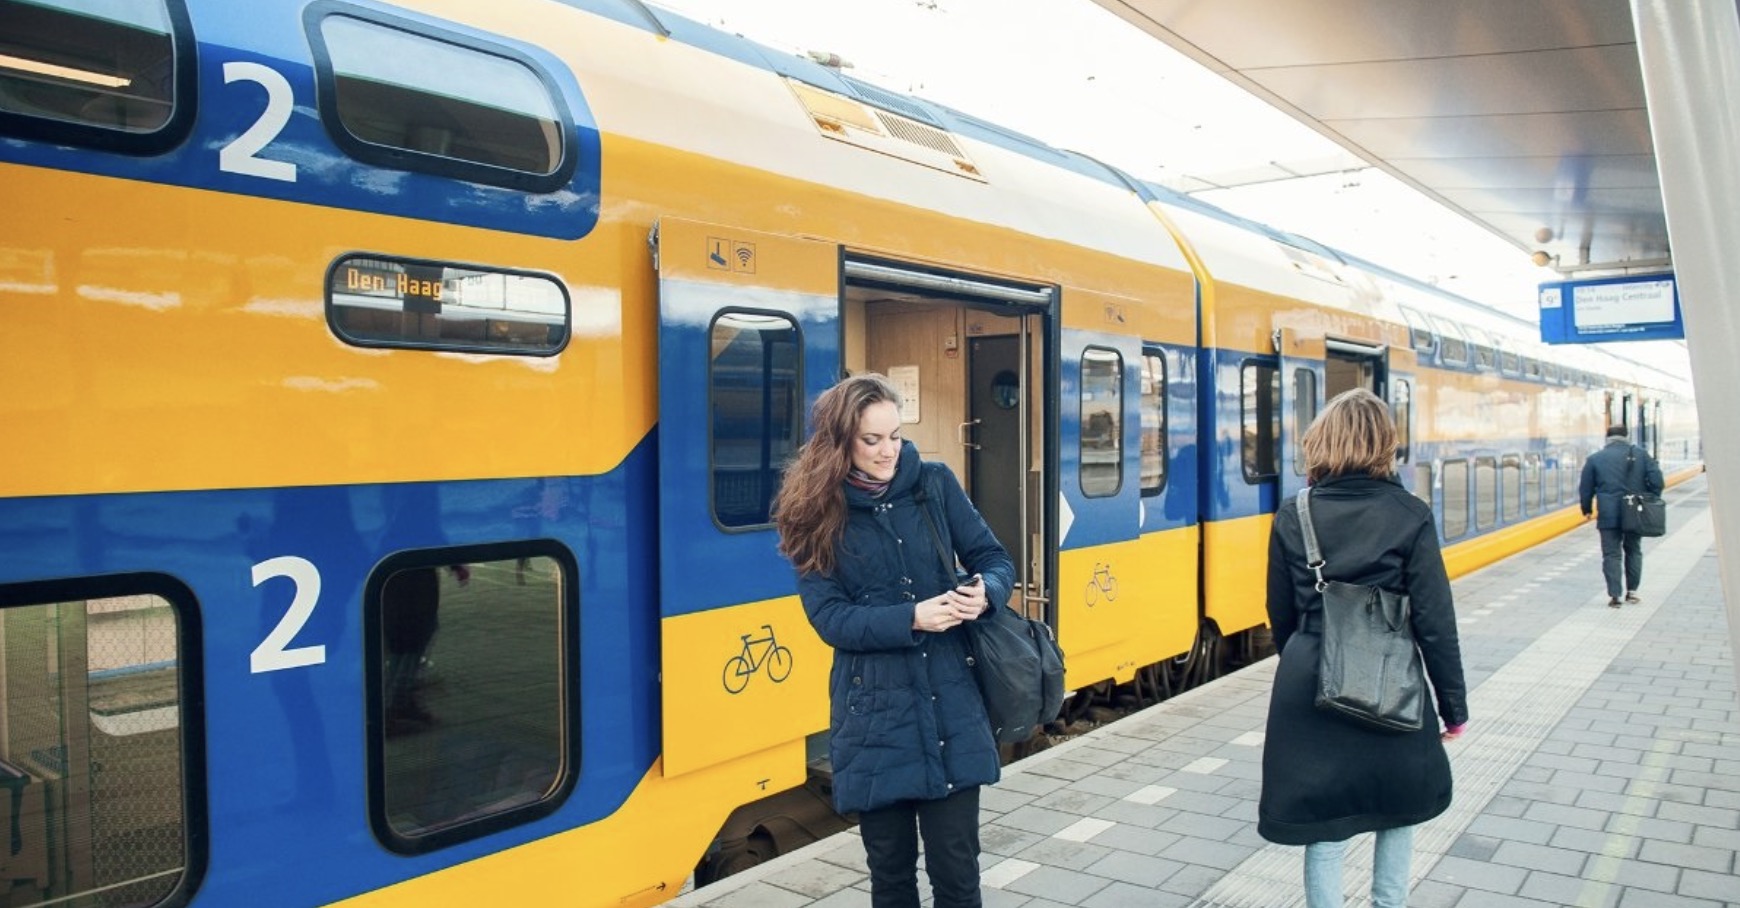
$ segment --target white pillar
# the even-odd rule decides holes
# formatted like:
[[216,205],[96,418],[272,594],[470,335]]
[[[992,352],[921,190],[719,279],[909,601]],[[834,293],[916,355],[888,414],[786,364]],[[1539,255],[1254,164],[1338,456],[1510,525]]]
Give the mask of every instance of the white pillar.
[[[1740,11],[1733,0],[1632,0],[1631,6],[1651,128],[1661,182],[1673,261],[1682,305],[1705,458],[1722,583],[1733,652],[1740,655],[1740,408],[1735,407],[1734,388],[1740,388],[1740,256],[1733,244],[1740,235],[1740,107],[1732,98],[1740,88]],[[1740,659],[1734,661],[1740,682]]]

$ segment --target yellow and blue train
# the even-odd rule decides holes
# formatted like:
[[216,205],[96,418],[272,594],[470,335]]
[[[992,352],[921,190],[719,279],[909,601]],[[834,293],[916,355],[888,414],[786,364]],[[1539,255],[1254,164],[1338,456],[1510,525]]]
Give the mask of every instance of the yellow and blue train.
[[1689,402],[1612,359],[1530,345],[1476,307],[1371,264],[1199,205],[1093,160],[629,0],[0,0],[0,630],[1,897],[10,905],[643,905],[824,832],[827,649],[809,630],[768,522],[768,504],[815,395],[847,371],[883,371],[907,393],[906,436],[954,469],[1020,566],[1020,606],[1056,626],[1080,705],[1121,684],[1158,692],[1211,675],[1227,651],[1258,652],[1265,534],[1277,502],[1300,485],[1297,434],[1329,395],[1363,385],[1391,400],[1402,432],[1401,479],[1435,507],[1452,566],[1464,571],[1574,525],[1577,469],[1609,420],[1631,424],[1671,470],[1695,469],[1700,453]]

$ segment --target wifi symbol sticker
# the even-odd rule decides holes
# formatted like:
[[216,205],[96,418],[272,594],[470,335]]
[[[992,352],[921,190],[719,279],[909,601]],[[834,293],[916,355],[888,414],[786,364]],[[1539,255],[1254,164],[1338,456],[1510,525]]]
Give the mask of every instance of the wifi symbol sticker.
[[756,253],[755,244],[736,240],[731,242],[731,268],[732,272],[753,274],[756,270]]

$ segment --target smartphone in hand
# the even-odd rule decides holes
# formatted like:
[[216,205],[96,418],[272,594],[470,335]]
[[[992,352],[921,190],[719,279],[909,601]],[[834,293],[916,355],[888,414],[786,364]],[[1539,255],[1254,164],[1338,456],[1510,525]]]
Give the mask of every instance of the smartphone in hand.
[[957,590],[965,591],[969,588],[981,585],[983,581],[982,574],[975,573],[957,586]]

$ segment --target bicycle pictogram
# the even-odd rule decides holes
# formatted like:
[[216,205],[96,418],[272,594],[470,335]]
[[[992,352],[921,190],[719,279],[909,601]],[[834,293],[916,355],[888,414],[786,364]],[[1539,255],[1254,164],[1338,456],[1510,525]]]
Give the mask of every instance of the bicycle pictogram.
[[793,664],[793,655],[789,648],[777,643],[770,624],[761,626],[766,632],[766,636],[756,637],[753,633],[741,635],[743,647],[741,652],[727,661],[723,673],[723,683],[726,690],[733,695],[739,693],[747,687],[750,677],[765,665],[768,677],[775,683],[783,682],[789,675]]
[[1118,584],[1116,578],[1112,575],[1109,563],[1096,562],[1095,569],[1086,587],[1085,593],[1086,605],[1090,607],[1094,606],[1102,594],[1107,602],[1115,601],[1118,590]]

